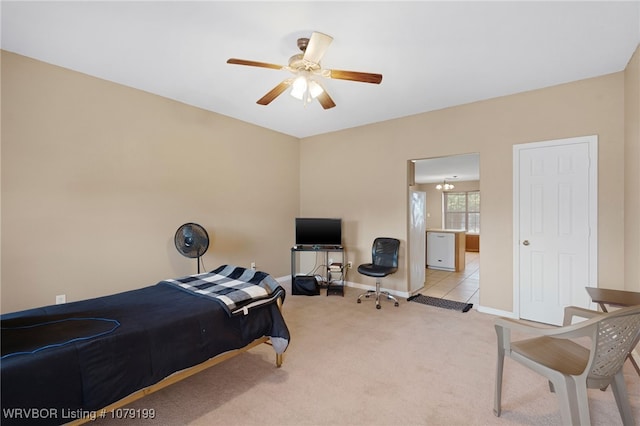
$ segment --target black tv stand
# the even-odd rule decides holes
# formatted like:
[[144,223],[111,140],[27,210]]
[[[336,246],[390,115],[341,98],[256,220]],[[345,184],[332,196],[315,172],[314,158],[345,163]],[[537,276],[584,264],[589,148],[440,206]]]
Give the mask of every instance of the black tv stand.
[[[324,266],[324,273],[320,284],[321,288],[326,288],[328,295],[344,295],[345,267],[344,248],[339,245],[296,245],[291,248],[291,272],[292,286],[297,275],[297,253],[302,252],[323,252],[325,261]],[[339,253],[340,258],[340,262],[333,262],[330,266],[329,261],[329,252]]]

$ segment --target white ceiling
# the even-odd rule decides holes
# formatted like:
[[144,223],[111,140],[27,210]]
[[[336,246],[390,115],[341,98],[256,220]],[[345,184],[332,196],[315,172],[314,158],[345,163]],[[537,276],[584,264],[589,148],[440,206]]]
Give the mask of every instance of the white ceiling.
[[[640,41],[640,1],[566,2],[480,1],[338,2],[334,1],[294,2],[194,1],[69,1],[1,1],[2,49],[135,88],[300,138],[602,75],[623,70]],[[299,52],[296,42],[299,37],[309,37],[314,30],[328,34],[335,38],[322,61],[322,67],[384,74],[380,85],[338,80],[324,80],[324,86],[338,106],[324,111],[317,102],[305,106],[285,92],[266,107],[255,102],[290,74],[286,71],[226,64],[229,57],[286,65],[289,57]],[[477,156],[417,163],[417,182],[435,181],[454,174],[467,181],[477,172]],[[471,160],[472,171],[465,169],[461,160]],[[453,161],[453,169],[442,169],[443,165]]]
[[472,181],[480,179],[480,157],[478,153],[472,153],[470,154],[458,155],[426,159],[416,160],[414,174],[416,183],[441,183],[445,181],[454,183],[460,181]]
[[[640,1],[576,2],[471,1],[349,2],[321,1],[310,2],[176,1],[69,1],[1,1],[3,49],[176,100],[300,138],[611,73],[623,70],[640,40]],[[324,111],[317,102],[305,106],[285,92],[268,106],[256,105],[256,101],[290,74],[286,71],[226,64],[230,57],[287,65],[288,58],[298,52],[296,38],[309,36],[314,31],[325,32],[335,38],[323,59],[322,67],[384,74],[380,85],[330,79],[323,83],[338,106]]]

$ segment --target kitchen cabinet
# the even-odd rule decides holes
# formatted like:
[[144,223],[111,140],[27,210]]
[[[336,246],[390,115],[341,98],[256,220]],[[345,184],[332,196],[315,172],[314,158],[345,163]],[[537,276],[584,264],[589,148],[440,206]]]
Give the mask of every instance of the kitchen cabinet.
[[478,234],[466,234],[466,251],[469,252],[479,252],[479,241],[480,235]]

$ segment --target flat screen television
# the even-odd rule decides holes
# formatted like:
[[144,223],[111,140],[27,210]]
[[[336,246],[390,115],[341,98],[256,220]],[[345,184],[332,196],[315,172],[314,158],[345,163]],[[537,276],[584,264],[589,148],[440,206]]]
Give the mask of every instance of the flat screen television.
[[299,246],[342,246],[342,223],[341,219],[331,218],[295,218],[295,244]]

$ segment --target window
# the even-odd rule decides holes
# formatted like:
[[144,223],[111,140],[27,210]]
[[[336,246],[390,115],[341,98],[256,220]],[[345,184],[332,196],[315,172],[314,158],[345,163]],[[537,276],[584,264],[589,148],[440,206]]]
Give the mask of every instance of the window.
[[443,192],[444,202],[444,225],[445,229],[463,229],[469,232],[476,233],[480,233],[480,191],[471,191],[467,192]]

